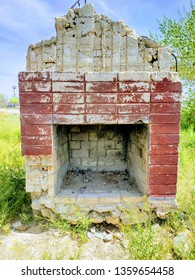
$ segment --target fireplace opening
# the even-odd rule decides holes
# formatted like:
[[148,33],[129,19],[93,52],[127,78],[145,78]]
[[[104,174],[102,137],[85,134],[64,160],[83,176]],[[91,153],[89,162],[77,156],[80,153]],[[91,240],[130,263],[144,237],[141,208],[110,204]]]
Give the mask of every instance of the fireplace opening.
[[55,191],[56,195],[72,196],[107,193],[119,193],[120,196],[131,194],[134,196],[140,196],[145,194],[147,190],[148,146],[149,148],[148,139],[148,126],[144,124],[129,125],[54,125],[54,143],[56,163],[56,182]]

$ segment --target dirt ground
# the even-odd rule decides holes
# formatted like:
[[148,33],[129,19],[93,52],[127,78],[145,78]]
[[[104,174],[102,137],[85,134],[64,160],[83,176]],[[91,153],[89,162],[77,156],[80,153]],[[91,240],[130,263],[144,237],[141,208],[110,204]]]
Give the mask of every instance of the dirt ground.
[[127,247],[128,245],[127,241],[125,241],[120,232],[113,231],[109,231],[109,240],[103,239],[103,232],[93,233],[90,231],[86,233],[86,242],[81,242],[69,233],[62,235],[58,230],[42,230],[39,225],[34,224],[24,231],[10,230],[7,235],[3,234],[0,235],[0,260],[66,260],[123,260],[128,259]]

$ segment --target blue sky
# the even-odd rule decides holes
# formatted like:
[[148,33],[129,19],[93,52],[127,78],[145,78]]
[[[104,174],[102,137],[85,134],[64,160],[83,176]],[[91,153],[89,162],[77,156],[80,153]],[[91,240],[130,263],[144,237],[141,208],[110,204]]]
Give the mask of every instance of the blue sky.
[[[0,92],[10,97],[13,95],[13,86],[18,86],[17,75],[19,71],[25,71],[26,65],[26,55],[28,46],[32,43],[36,43],[44,39],[49,39],[55,35],[54,19],[55,17],[65,15],[70,7],[77,1],[75,0],[0,0]],[[96,12],[107,16],[114,20],[123,20],[140,35],[148,36],[150,31],[153,33],[159,33],[157,20],[162,20],[163,16],[176,19],[178,18],[178,10],[182,11],[184,6],[188,9],[189,5],[189,0],[117,0],[87,0],[87,3],[91,3],[94,5]],[[85,0],[81,0],[82,5]],[[17,88],[15,92],[19,92]]]

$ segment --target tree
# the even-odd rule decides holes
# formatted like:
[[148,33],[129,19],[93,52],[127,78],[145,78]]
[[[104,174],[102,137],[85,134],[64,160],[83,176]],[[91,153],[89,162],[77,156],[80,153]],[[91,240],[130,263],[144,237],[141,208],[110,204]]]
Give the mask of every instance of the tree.
[[185,6],[183,9],[183,13],[178,10],[179,17],[178,21],[164,17],[161,23],[158,19],[157,21],[159,25],[160,35],[150,34],[153,39],[158,42],[162,45],[168,46],[176,56],[178,61],[178,70],[179,74],[183,81],[184,88],[184,92],[188,92],[183,95],[181,118],[181,124],[182,128],[194,127],[193,128],[195,132],[195,9],[194,5],[191,0],[190,1],[190,10],[186,11]]
[[182,104],[181,117],[181,127],[184,129],[188,129],[189,126],[191,126],[195,132],[195,90],[194,92],[190,86],[189,88],[187,98],[184,97],[183,100]]
[[178,60],[178,71],[181,77],[186,80],[195,80],[195,9],[194,5],[191,0],[190,3],[190,10],[186,12],[185,6],[183,9],[183,13],[178,10],[179,18],[177,22],[175,19],[170,19],[165,16],[161,22],[157,20],[159,25],[159,29],[161,34],[159,35],[150,34],[152,38],[162,44],[162,45],[169,46],[172,51],[176,56]]
[[15,104],[15,106],[19,104],[19,99],[16,97],[12,97],[11,99],[10,97],[10,101],[14,106]]

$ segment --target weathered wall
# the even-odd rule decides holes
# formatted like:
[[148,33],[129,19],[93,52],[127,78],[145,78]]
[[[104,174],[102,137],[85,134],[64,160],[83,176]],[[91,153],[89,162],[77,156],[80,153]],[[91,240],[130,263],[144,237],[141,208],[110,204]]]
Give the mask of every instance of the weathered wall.
[[[115,22],[102,15],[97,15],[91,5],[87,4],[81,8],[68,11],[67,15],[56,19],[56,37],[29,46],[27,57],[27,72],[20,72],[19,77],[22,152],[26,160],[26,190],[31,193],[33,209],[41,211],[42,215],[49,217],[55,213],[68,220],[76,221],[82,214],[87,215],[95,222],[107,221],[108,223],[129,222],[127,213],[130,208],[135,207],[140,208],[145,196],[121,192],[96,194],[98,193],[74,194],[69,189],[58,195],[69,164],[76,168],[78,163],[83,167],[94,164],[99,168],[97,155],[102,154],[102,166],[106,167],[106,162],[111,163],[109,156],[115,155],[114,164],[116,168],[118,160],[123,168],[124,143],[127,143],[126,156],[129,172],[136,182],[142,194],[147,194],[153,207],[162,209],[163,205],[173,206],[176,192],[177,178],[179,130],[181,91],[181,84],[176,74],[171,72],[171,54],[168,48],[160,46],[148,38],[137,36],[135,32],[122,22]],[[101,143],[97,132],[97,125],[111,125],[117,128],[119,124],[127,126],[134,124],[125,140],[123,136],[123,145],[112,140],[111,148],[106,147],[106,142],[111,135],[108,130],[105,134],[104,147],[91,150],[92,145],[97,145]],[[77,139],[74,129],[81,129],[81,125],[95,127],[95,131],[87,132],[78,131]],[[120,158],[115,156],[120,154]]]
[[45,71],[82,72],[90,71],[94,72],[143,71],[170,71],[171,67],[171,53],[169,49],[161,46],[146,37],[140,37],[122,21],[115,22],[103,15],[96,14],[92,5],[88,4],[81,8],[70,10],[67,15],[56,19],[55,28],[56,26],[56,36],[48,40],[44,40],[39,43],[30,45],[28,49],[27,60],[27,71]]
[[19,76],[20,84],[20,105],[22,132],[22,153],[26,156],[55,156],[55,152],[53,134],[53,125],[73,124],[134,124],[137,122],[142,122],[149,125],[149,147],[148,184],[148,195],[159,196],[174,195],[176,191],[178,156],[179,128],[180,112],[181,90],[181,84],[175,74],[165,73],[133,72],[107,73],[95,73],[79,74],[75,73],[23,72]]
[[126,169],[126,154],[127,136],[125,133],[125,128],[117,125],[93,125],[85,126],[71,126],[69,131],[70,147],[70,165],[74,170],[74,168],[85,169],[89,169],[97,171],[118,171]]
[[128,157],[127,158],[127,169],[131,177],[135,182],[142,194],[146,194],[148,191],[148,177],[149,155],[149,126],[147,125],[140,124],[138,125],[132,125],[129,133],[129,138],[127,150]]

